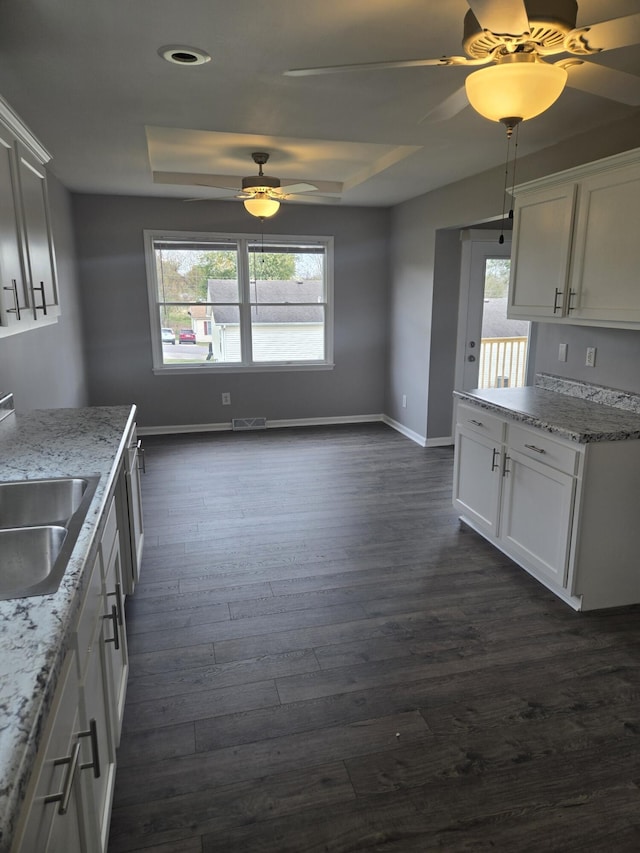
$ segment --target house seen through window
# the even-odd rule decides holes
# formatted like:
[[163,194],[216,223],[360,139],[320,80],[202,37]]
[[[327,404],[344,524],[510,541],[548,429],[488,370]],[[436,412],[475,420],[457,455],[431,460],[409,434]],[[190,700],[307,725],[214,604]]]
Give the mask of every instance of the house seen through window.
[[266,368],[287,365],[311,366],[331,364],[331,334],[330,239],[299,240],[279,237],[277,241],[244,236],[213,235],[207,238],[184,235],[163,235],[147,233],[147,258],[155,368],[182,369],[192,366],[218,368]]

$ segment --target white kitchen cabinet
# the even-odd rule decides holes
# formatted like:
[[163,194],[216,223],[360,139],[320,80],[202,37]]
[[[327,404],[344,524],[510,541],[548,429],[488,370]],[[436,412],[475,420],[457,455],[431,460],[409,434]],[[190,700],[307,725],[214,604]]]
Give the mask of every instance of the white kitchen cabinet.
[[26,283],[22,265],[19,220],[19,211],[14,200],[17,175],[15,140],[6,127],[0,123],[0,193],[3,201],[0,207],[0,334],[12,332],[18,329],[20,323],[28,318],[29,304],[27,298]]
[[104,639],[105,657],[105,667],[111,736],[115,747],[119,745],[123,718],[128,674],[128,654],[120,544],[116,520],[115,500],[113,500],[100,547],[100,556],[102,571],[105,607],[103,619],[108,626],[108,636]]
[[640,289],[638,285],[638,271],[640,263],[640,242],[637,235],[637,224],[640,217],[640,148],[517,187],[514,211],[513,257],[509,295],[508,316],[514,318],[576,324],[630,328],[640,328]]
[[458,402],[454,467],[453,502],[462,520],[574,608],[588,610],[640,603],[640,575],[637,556],[640,551],[640,526],[637,521],[638,472],[640,468],[640,440],[601,441],[579,444],[522,423],[466,402]]
[[514,225],[512,241],[512,258],[508,313],[509,317],[522,317],[526,319],[535,319],[566,316],[568,308],[567,292],[569,273],[576,187],[576,183],[568,183],[518,196],[514,212]]
[[50,219],[45,164],[51,157],[25,126],[4,100],[0,97],[0,191],[3,201],[0,215],[0,338],[57,321],[60,312],[54,246]]
[[476,421],[480,427],[469,426],[474,422],[467,415],[469,407],[459,405],[454,467],[454,505],[460,512],[463,519],[521,565],[549,584],[562,588],[566,588],[574,489],[574,478],[571,474],[557,468],[559,458],[563,467],[575,470],[575,451],[570,451],[571,461],[563,459],[565,448],[546,437],[500,420],[501,430],[493,429],[493,437],[483,434],[488,418],[497,419],[482,409],[477,410]]
[[19,819],[12,847],[12,853],[83,853],[91,849],[84,822],[86,807],[81,784],[80,756],[79,689],[75,650],[66,656],[34,769],[25,796],[25,803]]
[[17,141],[17,157],[23,231],[22,245],[24,256],[24,266],[27,273],[30,295],[30,302],[34,319],[51,318],[57,316],[59,307],[55,254],[50,221],[46,174],[44,167],[21,143]]
[[640,292],[639,281],[640,259],[640,243],[638,228],[640,220],[640,163],[586,177],[580,183],[580,195],[577,213],[570,288],[573,294],[570,313],[574,320],[597,321],[640,325]]
[[138,581],[141,566],[144,536],[140,475],[144,468],[144,451],[141,446],[141,442],[137,440],[136,426],[134,425],[127,441],[127,448],[123,470],[119,479],[117,496],[118,526],[120,530],[120,541],[123,585],[125,594],[132,594]]

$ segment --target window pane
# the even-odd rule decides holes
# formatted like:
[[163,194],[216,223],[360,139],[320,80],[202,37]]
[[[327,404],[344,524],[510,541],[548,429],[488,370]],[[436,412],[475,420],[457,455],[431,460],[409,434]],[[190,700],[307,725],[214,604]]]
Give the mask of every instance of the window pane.
[[261,305],[252,305],[252,358],[257,362],[300,361],[314,361],[323,360],[325,356],[324,327],[325,310],[323,305]]
[[155,241],[156,271],[158,291],[157,297],[159,302],[206,302],[208,298],[207,293],[209,280],[215,278],[224,279],[227,283],[227,301],[239,303],[237,263],[237,250],[234,244],[221,246],[214,244],[186,244],[182,247],[178,242]]
[[325,255],[324,248],[298,246],[286,247],[270,247],[265,251],[261,245],[249,244],[249,255],[250,298],[252,303],[275,302],[285,303],[292,302],[306,302],[321,303],[325,301],[325,271],[324,267]]
[[237,362],[241,360],[239,328],[239,308],[235,306],[224,307],[224,317],[217,316],[215,307],[207,304],[173,305],[160,306],[163,364],[183,365],[193,363]]

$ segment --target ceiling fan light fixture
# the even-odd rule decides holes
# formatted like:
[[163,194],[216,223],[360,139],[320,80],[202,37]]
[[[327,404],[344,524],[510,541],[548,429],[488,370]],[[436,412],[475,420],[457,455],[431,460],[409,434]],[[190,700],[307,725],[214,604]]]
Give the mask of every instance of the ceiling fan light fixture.
[[257,193],[255,197],[244,200],[244,207],[251,215],[261,219],[269,218],[276,214],[281,206],[278,200],[271,198],[266,193]]
[[494,65],[484,68],[469,75],[465,83],[466,94],[471,105],[478,113],[489,120],[515,123],[532,118],[546,111],[560,96],[567,81],[567,73],[564,68],[544,62],[534,53],[517,52],[505,56]]

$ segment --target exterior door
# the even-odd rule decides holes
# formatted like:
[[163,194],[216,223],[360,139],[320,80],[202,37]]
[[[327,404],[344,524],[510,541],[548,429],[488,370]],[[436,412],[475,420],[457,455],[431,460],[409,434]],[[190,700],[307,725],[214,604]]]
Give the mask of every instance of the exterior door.
[[529,326],[528,322],[508,320],[506,316],[509,280],[511,243],[510,234],[506,234],[504,244],[499,242],[500,231],[469,230],[461,233],[462,245],[457,357],[456,370],[456,390],[492,387],[513,387],[525,384]]

